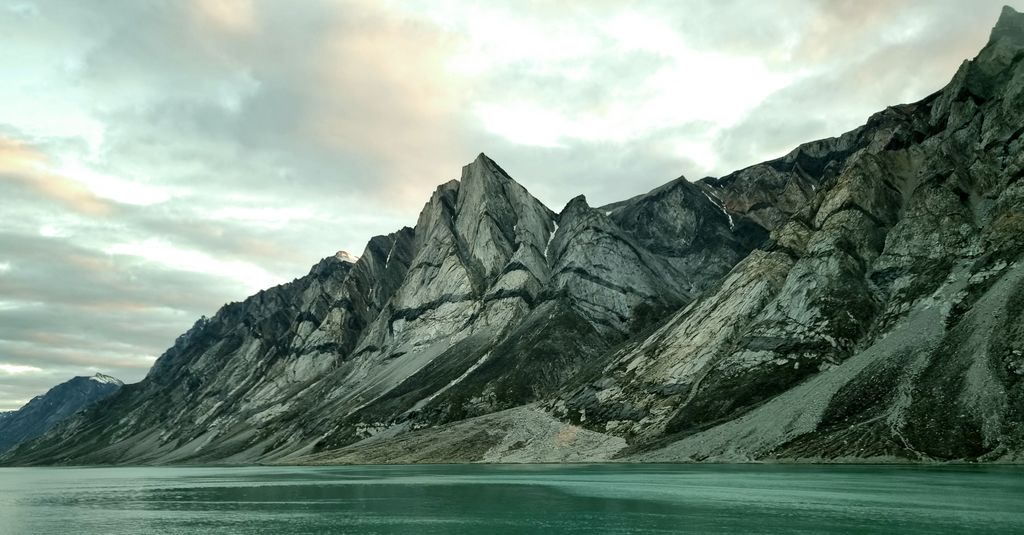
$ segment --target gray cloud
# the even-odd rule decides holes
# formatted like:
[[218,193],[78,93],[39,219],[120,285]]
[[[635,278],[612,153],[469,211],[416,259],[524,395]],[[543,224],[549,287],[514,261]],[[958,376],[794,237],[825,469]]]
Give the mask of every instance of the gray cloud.
[[0,364],[38,368],[13,375],[0,370],[0,410],[12,408],[70,376],[100,370],[133,382],[196,317],[264,286],[301,276],[317,260],[341,248],[360,251],[367,238],[411,223],[435,185],[459,176],[460,166],[484,150],[554,209],[581,192],[596,206],[644,192],[678,176],[719,175],[787,152],[800,142],[840,134],[887,105],[918,99],[944,85],[961,61],[981,48],[1003,2],[940,0],[831,0],[536,3],[469,4],[428,2],[311,1],[302,3],[192,0],[179,2],[19,2],[0,5],[0,67],[6,75],[0,91],[0,326]]
[[[863,124],[869,115],[891,105],[916,101],[940,89],[952,76],[962,61],[976,54],[984,44],[998,12],[1000,2],[978,3],[978,9],[964,11],[962,3],[953,1],[927,3],[897,2],[855,3],[835,2],[846,7],[826,18],[801,42],[801,53],[829,64],[829,68],[819,70],[774,94],[740,122],[722,132],[715,142],[716,152],[723,156],[717,173],[723,174],[786,153],[802,142],[837,135]],[[887,41],[885,36],[901,25],[921,28],[907,38]],[[869,12],[846,20],[842,15],[862,8]]]

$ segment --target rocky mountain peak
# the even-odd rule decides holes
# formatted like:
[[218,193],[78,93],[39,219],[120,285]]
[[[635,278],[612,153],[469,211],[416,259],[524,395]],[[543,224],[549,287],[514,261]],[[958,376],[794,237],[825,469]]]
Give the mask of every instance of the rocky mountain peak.
[[349,260],[345,260],[336,255],[332,255],[322,259],[310,269],[309,274],[315,276],[326,276],[339,270],[346,271],[352,268],[359,259]]
[[344,250],[340,250],[335,254],[335,258],[342,261],[347,263],[354,264],[358,261],[359,257],[352,254]]
[[1020,43],[1024,43],[1024,15],[1008,5],[1003,7],[1001,14],[996,24],[991,33],[989,42],[994,42],[1000,39],[1010,39]]
[[485,173],[496,174],[498,178],[513,180],[496,162],[481,151],[473,161],[463,167],[462,181],[475,177],[484,176],[479,173]]
[[[988,43],[973,61],[974,66],[966,77],[974,79],[968,81],[968,85],[973,86],[971,91],[976,91],[978,85],[994,85],[995,81],[1008,71],[1010,66],[1014,64],[1019,53],[1024,46],[1024,15],[1006,5],[1003,10],[998,22],[992,30]],[[987,99],[992,98],[991,92],[983,90],[981,96]],[[952,85],[956,85],[957,81],[955,77]],[[981,77],[985,81],[978,81]]]
[[459,182],[460,186],[460,207],[470,200],[486,200],[486,196],[505,197],[505,188],[512,186],[522,188],[519,184],[514,181],[496,162],[482,152],[473,161],[463,167]]
[[570,214],[577,213],[581,211],[585,211],[591,208],[585,196],[581,194],[574,197],[566,204],[559,217],[565,217]]
[[123,386],[123,382],[118,379],[108,375],[98,372],[87,379],[103,384],[115,385],[119,387]]
[[509,261],[522,244],[541,251],[553,227],[554,214],[521,185],[515,181],[493,160],[481,153],[473,162],[463,168],[456,206],[455,230],[464,245],[465,250],[481,270],[484,279],[491,281]]
[[44,394],[34,398],[19,410],[6,413],[0,419],[0,454],[13,448],[22,442],[38,437],[78,412],[118,392],[124,386],[121,381],[113,377],[100,373],[89,377],[81,376],[73,378],[54,387]]

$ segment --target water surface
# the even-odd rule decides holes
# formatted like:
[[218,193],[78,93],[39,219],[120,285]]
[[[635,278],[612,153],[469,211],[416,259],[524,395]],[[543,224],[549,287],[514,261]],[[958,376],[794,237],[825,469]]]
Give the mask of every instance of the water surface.
[[1012,467],[983,467],[688,465],[436,465],[410,466],[200,468],[180,467],[111,468],[0,468],[0,533],[119,534],[194,533],[201,530],[222,533],[672,533],[819,533],[823,532],[952,533],[1024,533],[1024,469]]

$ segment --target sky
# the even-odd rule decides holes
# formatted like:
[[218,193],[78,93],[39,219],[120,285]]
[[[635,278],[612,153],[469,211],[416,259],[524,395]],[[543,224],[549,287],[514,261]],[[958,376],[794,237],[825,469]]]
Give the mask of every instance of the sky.
[[943,87],[961,63],[981,49],[1004,3],[1024,11],[1022,0],[713,0],[540,2],[536,1],[286,1],[216,0],[6,1],[0,3],[0,327],[0,410],[15,409],[59,382],[100,371],[133,383],[143,378],[154,360],[197,319],[259,290],[304,275],[316,261],[341,249],[360,254],[368,238],[412,224],[435,186],[459,177],[461,167],[484,151],[554,211],[582,192],[594,206],[621,200],[679,177],[717,176],[787,153],[798,144],[852,130],[885,106],[918,100]]

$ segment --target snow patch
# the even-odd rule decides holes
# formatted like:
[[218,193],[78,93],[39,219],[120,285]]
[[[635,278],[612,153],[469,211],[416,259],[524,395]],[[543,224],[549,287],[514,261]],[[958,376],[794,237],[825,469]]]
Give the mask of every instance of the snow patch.
[[721,201],[717,197],[713,198],[707,192],[701,191],[709,201],[721,210],[723,214],[725,214],[728,219],[730,229],[733,229],[735,225],[732,217],[725,208]]
[[112,384],[122,386],[123,384],[121,381],[113,377],[101,373],[97,373],[88,379],[103,384]]
[[335,256],[338,260],[349,263],[353,263],[353,264],[357,262],[360,257],[353,255],[347,251],[341,250],[336,253]]
[[549,237],[543,253],[545,258],[547,258],[549,249],[552,242],[558,230],[559,226],[557,221],[553,221],[553,229],[549,235]]

